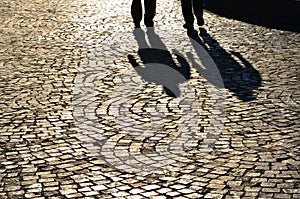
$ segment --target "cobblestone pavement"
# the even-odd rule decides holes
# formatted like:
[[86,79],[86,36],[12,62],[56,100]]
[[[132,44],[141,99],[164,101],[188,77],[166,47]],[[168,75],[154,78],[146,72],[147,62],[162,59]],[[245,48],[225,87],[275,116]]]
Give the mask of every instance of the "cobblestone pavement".
[[[299,113],[300,93],[299,75],[300,55],[300,33],[265,28],[223,18],[205,11],[206,31],[201,37],[201,47],[196,48],[209,57],[219,73],[205,72],[197,61],[208,61],[200,59],[189,59],[193,66],[188,77],[179,81],[181,94],[177,99],[167,95],[162,86],[145,80],[137,67],[132,67],[127,55],[132,55],[141,64],[137,56],[137,49],[130,12],[130,1],[56,0],[49,1],[35,0],[1,0],[0,5],[0,90],[0,198],[203,198],[300,198],[300,117]],[[170,0],[159,1],[155,21],[156,32],[167,47],[174,47],[181,52],[189,52],[195,43],[187,37],[182,25],[183,21],[179,2]],[[211,78],[208,73],[212,74],[223,79],[222,83]],[[196,54],[181,57],[191,58]],[[175,50],[171,56],[179,55]]]

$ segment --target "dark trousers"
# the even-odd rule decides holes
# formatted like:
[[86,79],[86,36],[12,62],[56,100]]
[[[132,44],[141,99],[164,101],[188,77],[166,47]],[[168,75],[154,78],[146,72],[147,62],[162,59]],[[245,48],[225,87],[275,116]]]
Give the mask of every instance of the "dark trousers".
[[[144,0],[145,13],[144,16],[144,22],[146,26],[153,26],[153,19],[155,15],[156,11],[156,0]],[[141,0],[134,0],[132,1],[131,10],[131,14],[135,25],[138,27],[142,19],[143,13],[142,9],[142,5]]]
[[200,25],[203,20],[203,0],[181,0],[181,4],[183,16],[186,24],[188,25],[192,25],[194,22],[194,18],[193,14],[195,15],[198,23]]

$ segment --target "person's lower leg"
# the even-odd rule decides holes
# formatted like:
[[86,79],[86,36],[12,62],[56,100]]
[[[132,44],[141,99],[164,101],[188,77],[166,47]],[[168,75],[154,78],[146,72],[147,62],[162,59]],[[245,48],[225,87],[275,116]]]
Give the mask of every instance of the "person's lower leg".
[[181,0],[182,13],[185,21],[184,27],[187,28],[193,28],[194,18],[192,8],[192,4],[191,0]]
[[153,20],[155,16],[156,12],[156,0],[144,0],[145,9],[144,22],[147,27],[153,27],[154,23]]
[[194,15],[195,15],[197,20],[197,24],[200,26],[204,25],[203,12],[203,0],[193,0],[193,9]]
[[139,28],[140,27],[140,23],[142,19],[142,7],[141,0],[132,0],[131,9],[131,16],[132,16],[135,27],[135,28]]

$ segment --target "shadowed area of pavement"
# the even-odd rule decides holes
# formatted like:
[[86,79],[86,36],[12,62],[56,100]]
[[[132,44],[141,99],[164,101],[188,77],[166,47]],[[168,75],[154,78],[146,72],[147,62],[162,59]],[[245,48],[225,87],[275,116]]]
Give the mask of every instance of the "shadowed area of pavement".
[[231,0],[225,0],[227,1],[219,0],[204,0],[205,4],[205,8],[210,11],[225,17],[236,19],[246,22],[267,27],[298,32],[300,32],[300,1],[296,0],[253,0],[249,1]]

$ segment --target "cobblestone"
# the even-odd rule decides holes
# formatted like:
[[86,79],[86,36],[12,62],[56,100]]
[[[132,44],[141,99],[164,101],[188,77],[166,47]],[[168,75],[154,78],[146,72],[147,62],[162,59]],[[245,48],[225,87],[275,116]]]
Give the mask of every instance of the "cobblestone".
[[[194,58],[200,54],[179,55],[181,51],[190,51],[194,44],[182,28],[183,20],[180,10],[180,2],[168,0],[158,2],[155,24],[155,32],[167,47],[173,47],[180,52],[170,51],[171,56],[185,58],[190,64],[190,76],[179,83],[180,96],[174,99],[165,93],[162,86],[146,80],[128,61],[129,54],[136,58],[138,65],[142,63],[137,52],[138,47],[133,34],[133,25],[130,14],[130,1],[55,0],[51,1],[31,0],[2,0],[0,6],[0,198],[47,198],[51,199],[72,198],[246,198],[300,198],[300,153],[299,149],[300,125],[300,86],[299,82],[300,40],[299,33],[267,28],[221,17],[205,10],[206,32],[201,37],[203,51],[217,66],[218,71],[203,67],[206,60],[201,58],[202,65]],[[224,85],[213,79],[219,74]]]

